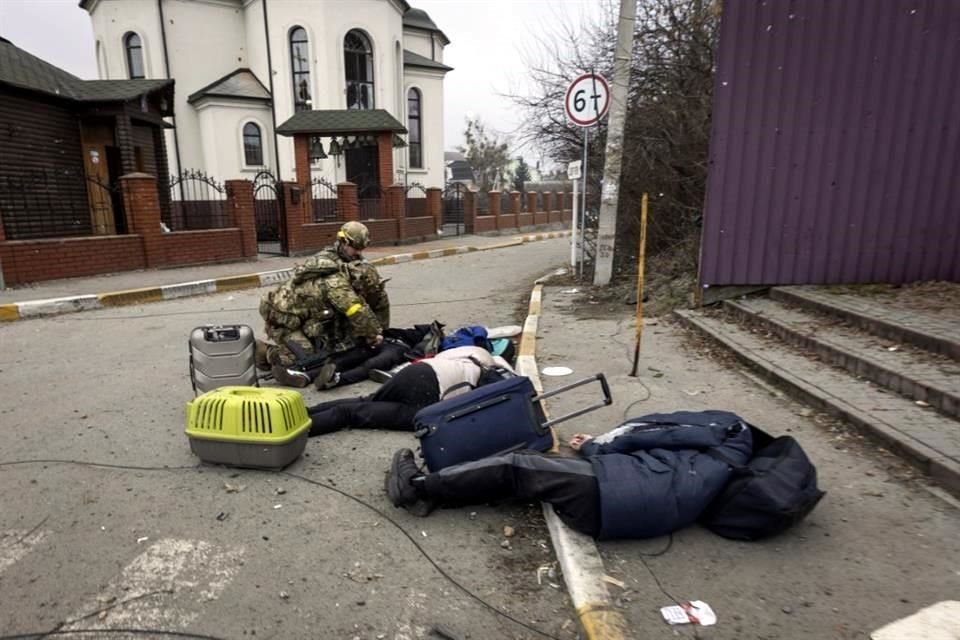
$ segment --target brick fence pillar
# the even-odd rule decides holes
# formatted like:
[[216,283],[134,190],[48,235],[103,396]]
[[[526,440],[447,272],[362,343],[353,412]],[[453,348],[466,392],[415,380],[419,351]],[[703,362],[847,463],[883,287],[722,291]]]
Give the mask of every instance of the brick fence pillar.
[[490,191],[488,194],[488,214],[494,217],[494,228],[498,231],[500,230],[501,220],[500,221],[501,200],[500,191]]
[[477,191],[473,189],[467,188],[463,195],[464,223],[464,229],[466,233],[473,233],[476,226],[476,218],[478,211],[478,202]]
[[548,191],[543,193],[543,208],[548,214],[548,222],[549,220],[549,214],[554,211],[554,192]]
[[231,217],[231,225],[239,229],[241,234],[241,254],[245,257],[253,257],[257,255],[257,245],[253,187],[253,183],[248,180],[228,180],[225,182],[227,193],[227,204]]
[[[510,194],[510,213],[515,216],[519,215],[521,211],[521,193],[518,191],[511,191]],[[516,225],[516,218],[515,223]]]
[[311,168],[309,154],[309,141],[310,137],[306,134],[296,134],[294,138],[295,169],[296,177],[296,181],[304,191],[309,190],[311,179]]
[[527,206],[527,213],[535,214],[537,210],[537,192],[526,192]]
[[149,268],[162,265],[165,261],[162,249],[162,236],[159,197],[156,180],[153,176],[143,173],[131,173],[120,177],[125,214],[130,232],[141,237],[144,255],[144,265]]
[[442,189],[434,187],[426,189],[427,197],[427,214],[433,218],[434,224],[434,231],[439,230],[442,225]]
[[358,190],[357,185],[351,182],[342,182],[337,184],[337,210],[339,219],[343,222],[359,219],[359,213]]
[[385,196],[387,217],[396,220],[397,238],[397,242],[403,242],[406,237],[406,190],[401,184],[394,184],[386,188]]
[[395,178],[393,164],[393,133],[389,132],[382,132],[377,135],[378,163],[379,178],[381,188],[385,190],[394,183]]
[[303,226],[306,221],[305,211],[307,194],[303,190],[299,184],[292,182],[282,182],[284,201],[284,209],[283,213],[285,221],[286,246],[288,255],[296,255],[304,251],[305,245],[303,235]]

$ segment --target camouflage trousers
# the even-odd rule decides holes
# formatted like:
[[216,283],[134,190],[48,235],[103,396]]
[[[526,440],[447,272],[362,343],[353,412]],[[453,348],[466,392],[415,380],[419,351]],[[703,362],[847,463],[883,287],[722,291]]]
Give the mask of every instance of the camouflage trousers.
[[276,344],[267,344],[267,361],[272,365],[290,365],[296,362],[296,357],[287,345],[288,340],[296,343],[305,353],[311,354],[315,351],[311,340],[299,330],[292,331],[285,327],[272,327],[267,325],[265,334]]

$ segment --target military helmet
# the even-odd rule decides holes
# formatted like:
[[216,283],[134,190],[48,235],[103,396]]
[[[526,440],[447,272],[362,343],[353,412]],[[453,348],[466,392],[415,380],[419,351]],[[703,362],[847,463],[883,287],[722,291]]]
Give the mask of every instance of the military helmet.
[[370,238],[368,229],[364,224],[354,221],[347,221],[340,229],[337,233],[337,239],[358,250],[364,250],[369,244]]

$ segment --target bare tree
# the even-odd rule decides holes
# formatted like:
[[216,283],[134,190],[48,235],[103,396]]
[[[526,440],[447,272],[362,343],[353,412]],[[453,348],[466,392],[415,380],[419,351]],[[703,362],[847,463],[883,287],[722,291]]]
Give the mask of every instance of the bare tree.
[[[695,253],[697,244],[689,240],[699,233],[706,177],[715,50],[719,28],[719,0],[638,0],[637,16],[626,127],[614,271],[632,272],[635,255],[640,195],[646,190],[651,196],[647,250],[652,253],[682,245]],[[582,153],[581,131],[567,122],[563,109],[564,90],[571,80],[581,73],[594,72],[611,76],[616,30],[616,8],[607,0],[599,20],[575,27],[567,24],[555,32],[541,35],[534,55],[526,61],[534,90],[526,95],[513,95],[514,100],[524,111],[523,138],[559,162],[574,160]],[[592,132],[589,148],[588,209],[596,208],[606,130],[603,123]]]

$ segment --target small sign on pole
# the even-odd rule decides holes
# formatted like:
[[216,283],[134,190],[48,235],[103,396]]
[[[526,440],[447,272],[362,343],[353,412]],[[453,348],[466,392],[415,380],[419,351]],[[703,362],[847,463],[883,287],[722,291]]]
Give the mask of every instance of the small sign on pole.
[[610,90],[607,81],[601,76],[589,72],[578,77],[568,86],[565,96],[565,109],[567,117],[574,125],[582,127],[589,127],[594,125],[603,118],[610,106]]
[[571,220],[571,247],[570,264],[573,269],[577,264],[577,254],[579,245],[578,232],[578,207],[579,203],[578,192],[578,181],[581,177],[582,161],[569,162],[567,174],[573,185]]
[[[575,78],[568,87],[565,94],[564,105],[566,115],[571,123],[583,129],[583,160],[568,164],[568,175],[571,180],[583,179],[579,214],[580,218],[579,231],[582,237],[586,221],[587,159],[588,130],[605,116],[610,106],[611,93],[607,81],[600,75],[588,73]],[[579,244],[580,250],[580,274],[582,277],[583,263],[583,239],[577,237],[577,211],[574,205],[572,227],[573,231],[572,250]],[[570,264],[575,266],[576,258],[572,255]],[[576,195],[576,182],[573,191]],[[572,175],[576,171],[576,178]]]

